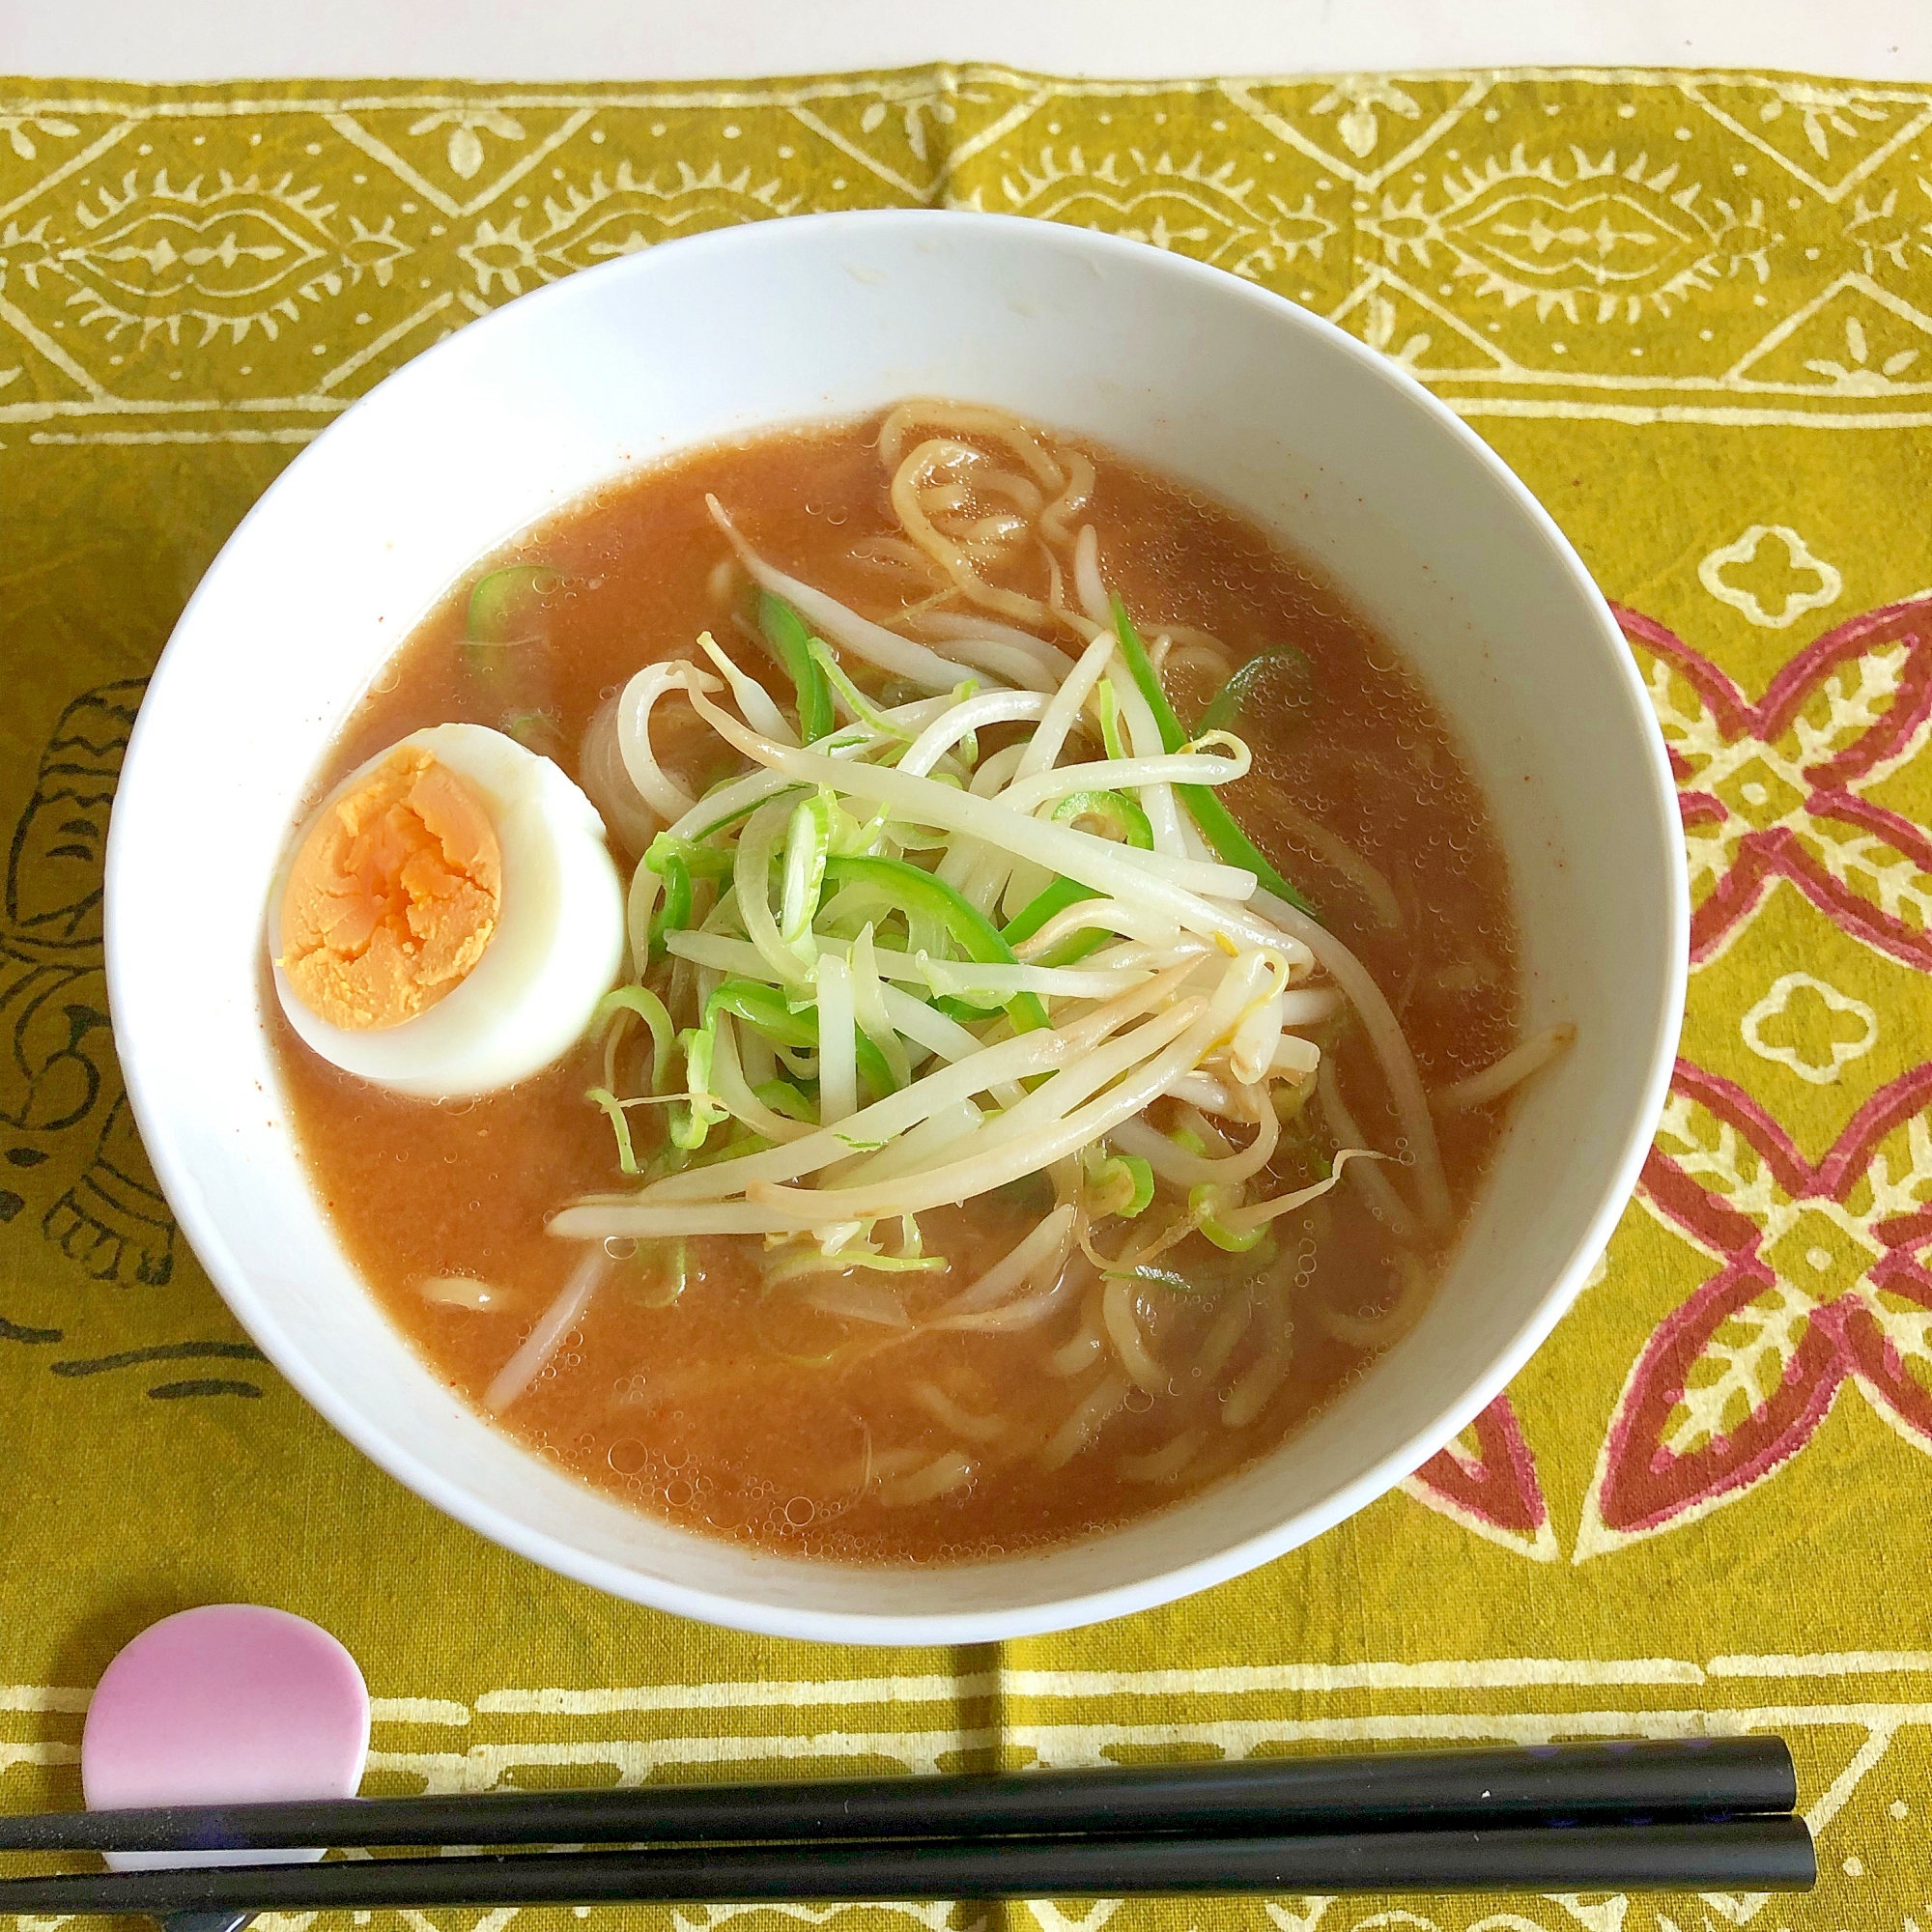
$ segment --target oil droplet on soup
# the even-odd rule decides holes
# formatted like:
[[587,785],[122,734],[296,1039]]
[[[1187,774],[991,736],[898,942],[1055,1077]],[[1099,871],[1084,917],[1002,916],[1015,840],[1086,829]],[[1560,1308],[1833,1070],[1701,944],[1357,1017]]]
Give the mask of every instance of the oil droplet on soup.
[[[1277,1093],[1278,1148],[1253,1185],[1268,1197],[1318,1185],[1348,1144],[1379,1150],[1240,1252],[1214,1245],[1175,1181],[1138,1217],[1087,1230],[1101,1262],[1148,1245],[1143,1273],[1104,1274],[1075,1246],[1060,1303],[1028,1326],[932,1326],[933,1315],[1030,1236],[1056,1199],[1048,1175],[918,1214],[920,1249],[944,1267],[779,1276],[759,1235],[692,1235],[672,1281],[658,1241],[609,1241],[598,1284],[536,1376],[495,1420],[527,1447],[633,1507],[697,1531],[828,1562],[956,1563],[1050,1547],[1164,1510],[1278,1447],[1416,1320],[1506,1123],[1507,1099],[1440,1112],[1435,1129],[1452,1214],[1434,1234],[1404,1223],[1421,1160],[1365,1027],[1345,1011],[1311,1029],[1323,1067]],[[1053,575],[1047,493],[980,412],[929,412],[900,443],[945,443],[914,506],[985,586],[1037,607],[1078,597],[1073,538],[1091,525],[1105,586],[1165,648],[1159,674],[1177,714],[1196,728],[1221,706],[1254,762],[1221,796],[1268,861],[1307,895],[1381,988],[1432,1093],[1492,1065],[1515,1042],[1519,968],[1507,875],[1483,802],[1445,723],[1401,659],[1288,544],[1198,491],[1069,438],[1040,439],[1070,475],[1092,463],[1092,491],[1069,510]],[[956,579],[909,538],[876,418],[706,449],[614,483],[488,558],[404,643],[315,776],[317,797],[385,746],[435,723],[487,724],[554,759],[603,810],[625,872],[662,818],[624,823],[605,800],[621,777],[601,720],[642,665],[690,656],[705,631],[788,707],[793,686],[760,640],[745,571],[705,504],[714,496],[765,559],[901,636],[946,650],[946,616],[1049,633],[960,596]],[[390,1319],[445,1383],[478,1406],[571,1281],[583,1253],[545,1225],[577,1198],[630,1190],[608,1118],[584,1092],[638,1076],[646,1029],[631,1026],[609,1067],[600,1037],[514,1087],[444,1106],[370,1087],[306,1051],[275,1015],[276,1044],[303,1155],[346,1250]],[[656,757],[693,795],[747,767],[666,702],[651,723]],[[1249,1122],[1196,1113],[1193,1090],[1145,1116],[1175,1147],[1246,1144]],[[493,620],[525,641],[486,654],[473,647],[475,585],[495,578]],[[663,1146],[664,1106],[627,1109],[640,1165]],[[972,748],[982,768],[1013,736],[994,725]],[[425,1291],[424,1284],[487,1283],[488,1296]],[[1051,639],[1077,657],[1087,633],[1065,625]],[[1151,1230],[1172,1223],[1181,1234],[1153,1260]],[[909,695],[872,677],[869,697],[894,704]],[[1096,736],[1063,760],[1108,756]]]

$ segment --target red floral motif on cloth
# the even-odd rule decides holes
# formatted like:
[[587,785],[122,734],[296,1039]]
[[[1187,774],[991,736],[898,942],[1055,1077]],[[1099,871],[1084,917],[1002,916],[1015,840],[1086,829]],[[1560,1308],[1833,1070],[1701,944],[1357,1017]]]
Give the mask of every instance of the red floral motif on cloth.
[[[1681,1060],[1638,1192],[1641,1204],[1709,1258],[1713,1272],[1653,1330],[1628,1373],[1582,1507],[1577,1560],[1696,1519],[1762,1482],[1802,1448],[1850,1382],[1906,1440],[1932,1451],[1932,1060],[1915,1066],[1872,1094],[1815,1164],[1764,1106],[1732,1081]],[[1912,821],[1862,795],[1924,748],[1932,716],[1932,601],[1916,600],[1855,616],[1794,656],[1755,704],[1718,668],[1657,621],[1628,609],[1617,612],[1646,679],[1677,777],[1690,864],[1692,970],[1717,960],[1782,877],[1845,932],[1877,953],[1918,970],[1932,969],[1932,840]],[[1492,1540],[1542,1561],[1558,1553],[1534,1457],[1506,1396],[1406,1483],[1407,1493]]]
[[1914,823],[1858,794],[1911,755],[1932,715],[1932,602],[1914,600],[1858,616],[1820,637],[1784,667],[1757,704],[1748,702],[1732,680],[1662,626],[1634,611],[1618,609],[1619,621],[1633,643],[1651,655],[1648,681],[1677,776],[1690,857],[1693,909],[1690,956],[1694,968],[1717,956],[1747,919],[1776,876],[1786,877],[1831,920],[1868,945],[1915,968],[1931,968],[1932,840]]
[[1534,1461],[1507,1395],[1491,1404],[1456,1441],[1424,1463],[1403,1486],[1412,1496],[1483,1536],[1539,1561],[1554,1561],[1559,1553]]
[[1655,1531],[1726,1502],[1767,1476],[1805,1444],[1848,1378],[1854,1380],[1905,1437],[1932,1450],[1932,1273],[1921,1259],[1932,1240],[1932,1064],[1922,1065],[1868,1100],[1822,1162],[1806,1163],[1785,1131],[1740,1087],[1680,1062],[1657,1146],[1646,1164],[1641,1188],[1648,1205],[1715,1259],[1719,1270],[1656,1329],[1631,1371],[1604,1447],[1585,1515],[1593,1544]]

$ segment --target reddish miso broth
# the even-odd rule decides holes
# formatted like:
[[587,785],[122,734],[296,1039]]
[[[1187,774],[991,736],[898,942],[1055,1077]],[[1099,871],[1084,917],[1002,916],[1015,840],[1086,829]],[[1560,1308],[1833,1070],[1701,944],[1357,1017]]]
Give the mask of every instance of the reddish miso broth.
[[[1416,1151],[1369,1030],[1346,1005],[1302,1029],[1321,1070],[1260,1088],[1278,1122],[1271,1158],[1236,1190],[1246,1202],[1317,1188],[1346,1147],[1378,1151],[1242,1247],[1220,1246],[1189,1219],[1191,1187],[1169,1176],[1137,1217],[1074,1210],[1081,1237],[1017,1298],[1058,1302],[1016,1325],[935,1325],[936,1317],[1098,1173],[1078,1157],[917,1215],[917,1267],[785,1270],[816,1250],[752,1233],[611,1239],[597,1289],[540,1373],[494,1416],[498,1427],[585,1483],[682,1527],[796,1555],[867,1565],[969,1561],[1062,1544],[1168,1508],[1277,1447],[1414,1322],[1503,1131],[1508,1096],[1452,1091],[1510,1054],[1518,1017],[1518,949],[1504,862],[1451,729],[1399,655],[1289,543],[1190,487],[1074,439],[1031,436],[1055,474],[1093,477],[1062,531],[994,417],[937,407],[869,421],[771,434],[622,478],[485,559],[406,640],[315,777],[315,796],[405,733],[454,720],[497,726],[554,759],[603,808],[625,878],[663,818],[643,810],[615,760],[583,770],[585,731],[642,666],[690,657],[707,631],[785,707],[794,687],[757,635],[748,572],[705,503],[713,496],[763,559],[881,625],[945,652],[968,616],[1049,639],[1075,660],[1088,640],[1075,622],[1030,626],[1011,611],[1075,603],[1079,534],[1151,647],[1174,710],[1194,729],[1241,666],[1219,719],[1252,753],[1252,770],[1220,790],[1242,828],[1378,982],[1431,1094],[1448,1211],[1432,1226],[1417,1207]],[[586,1252],[547,1224],[582,1197],[624,1198],[687,1158],[667,1147],[668,1105],[627,1108],[639,1176],[624,1175],[611,1122],[585,1090],[647,1095],[647,1029],[630,1025],[607,1059],[601,1030],[535,1078],[475,1099],[409,1099],[326,1065],[275,1014],[276,1046],[301,1151],[340,1240],[388,1317],[449,1387],[479,1407]],[[1260,1130],[1199,1082],[1146,1108],[1143,1126],[1193,1159],[1237,1154]],[[673,694],[651,721],[656,757],[695,795],[750,768]],[[470,638],[472,585],[508,566],[526,566],[517,648],[478,651]],[[913,505],[1004,606],[992,610],[907,534],[904,449],[928,449]],[[905,700],[906,691],[841,649],[836,654],[873,705]],[[658,954],[643,980],[689,1002],[696,967]],[[822,1109],[799,1059],[759,1043],[760,1063]],[[1064,762],[1110,755],[1092,707],[1069,737]],[[1015,736],[997,724],[972,745],[981,767]],[[872,1232],[881,1251],[908,1253],[896,1220]],[[1139,1247],[1153,1250],[1135,1274],[1099,1271]]]

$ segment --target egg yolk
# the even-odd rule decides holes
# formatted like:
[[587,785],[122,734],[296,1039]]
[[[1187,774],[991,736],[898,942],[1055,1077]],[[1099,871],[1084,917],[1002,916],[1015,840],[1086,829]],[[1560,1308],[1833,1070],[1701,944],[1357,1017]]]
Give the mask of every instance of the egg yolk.
[[476,965],[496,929],[501,895],[501,851],[488,810],[472,787],[420,746],[403,746],[324,812],[299,848],[286,887],[281,909],[281,967],[298,997],[324,1021],[358,1032],[394,1026],[413,1017],[454,990]]

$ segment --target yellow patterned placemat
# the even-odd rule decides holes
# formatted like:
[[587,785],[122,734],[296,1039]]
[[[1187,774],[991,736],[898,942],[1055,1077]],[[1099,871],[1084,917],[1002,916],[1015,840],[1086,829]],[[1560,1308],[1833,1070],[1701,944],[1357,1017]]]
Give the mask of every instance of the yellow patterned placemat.
[[[1932,1918],[1926,1771],[1932,1718],[1932,90],[1710,71],[1480,72],[1313,80],[1079,84],[963,68],[719,87],[0,83],[0,826],[13,826],[0,921],[0,1804],[70,1801],[86,1690],[115,1648],[154,1616],[210,1599],[278,1603],[333,1628],[361,1659],[378,1702],[373,1781],[389,1789],[639,1777],[1257,1752],[1326,1744],[1780,1728],[1793,1738],[1826,1874],[1814,1897],[1338,1901],[813,1912],[811,1923],[949,1926],[1356,1928],[1913,1928]],[[1676,759],[1698,913],[1684,1058],[1642,1185],[1593,1285],[1511,1393],[1397,1493],[1267,1571],[1171,1609],[1077,1634],[965,1654],[844,1652],[726,1635],[611,1602],[492,1548],[409,1497],[324,1428],[247,1346],[180,1240],[128,1122],[104,1008],[99,897],[104,818],[143,680],[198,574],[288,456],[386,372],[473,316],[574,270],[697,229],[811,210],[911,204],[974,207],[1098,226],[1206,259],[1332,317],[1429,383],[1529,480],[1616,602]],[[677,1913],[689,1932],[739,1915]]]

